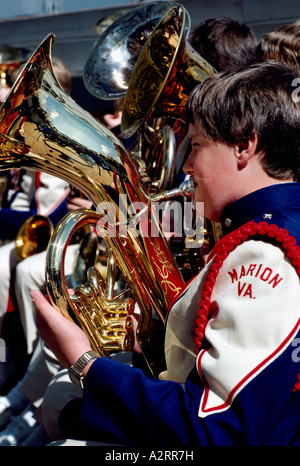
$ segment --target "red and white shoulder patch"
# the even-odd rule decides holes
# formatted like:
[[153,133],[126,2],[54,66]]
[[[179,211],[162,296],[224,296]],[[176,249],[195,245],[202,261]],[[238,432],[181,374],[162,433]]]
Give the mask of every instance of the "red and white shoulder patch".
[[[211,275],[207,277],[208,285],[203,292],[198,315],[196,344],[200,345],[205,330],[205,337],[211,346],[208,350],[200,350],[196,361],[198,372],[203,381],[205,388],[199,407],[199,416],[204,417],[212,413],[222,411],[228,408],[235,397],[251,380],[282,353],[295,337],[300,327],[300,292],[298,270],[289,255],[296,261],[297,251],[292,240],[294,254],[287,254],[287,247],[281,248],[260,240],[241,241],[218,262],[217,252],[216,261],[212,260]],[[206,313],[206,324],[203,317]],[[211,316],[207,322],[207,314]]]

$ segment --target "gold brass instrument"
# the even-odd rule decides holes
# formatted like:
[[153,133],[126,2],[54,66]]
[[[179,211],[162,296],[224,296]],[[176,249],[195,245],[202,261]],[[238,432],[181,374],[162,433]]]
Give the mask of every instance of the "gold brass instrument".
[[21,261],[26,258],[30,256],[46,250],[52,234],[53,230],[53,225],[50,219],[47,217],[38,214],[30,217],[25,221],[19,230],[15,240],[15,254],[19,261]]
[[182,6],[171,8],[163,17],[154,30],[146,43],[139,56],[133,73],[130,80],[123,107],[121,127],[121,131],[124,138],[132,136],[141,126],[144,122],[155,118],[168,117],[175,119],[185,120],[185,107],[189,94],[194,87],[209,76],[215,73],[215,69],[195,51],[185,38],[183,28],[186,12]]
[[176,143],[174,131],[171,126],[167,124],[163,119],[159,119],[150,125],[145,124],[137,134],[137,140],[135,146],[132,147],[130,152],[137,164],[140,174],[149,193],[158,193],[163,190],[168,190],[172,184],[175,170],[175,163]]
[[[133,341],[131,316],[134,310],[134,300],[130,297],[115,297],[111,288],[111,280],[114,275],[112,271],[105,276],[106,281],[96,267],[91,267],[88,271],[88,283],[74,287],[74,294],[69,295],[65,279],[64,264],[64,256],[71,237],[78,229],[86,225],[96,227],[99,220],[99,214],[87,209],[78,209],[67,214],[58,225],[47,250],[46,267],[47,280],[49,284],[55,279],[55,289],[52,289],[53,301],[57,303],[59,307],[65,308],[64,297],[69,301],[67,312],[78,321],[89,337],[93,349],[103,356],[109,356],[110,352],[127,351],[132,348]],[[110,268],[114,265],[109,259]],[[58,268],[58,260],[62,264]],[[57,276],[53,276],[56,270]]]
[[[97,41],[89,54],[84,70],[83,78],[87,90],[93,95],[104,100],[117,99],[125,96],[131,76],[140,53],[147,40],[155,27],[169,9],[173,6],[179,7],[178,3],[170,1],[155,1],[135,8],[122,14],[118,14],[113,22],[109,15],[107,21],[103,20],[104,25]],[[175,136],[170,125],[159,119],[151,125],[147,123],[139,132],[135,146],[130,149],[131,154],[138,164],[141,176],[149,191],[155,193],[168,188],[172,185],[175,162]],[[191,18],[186,10],[183,28],[183,32],[186,37],[190,33]]]
[[[96,97],[106,100],[115,99],[125,96],[130,78],[141,50],[158,22],[171,7],[180,4],[170,1],[161,1],[157,2],[151,2],[130,10],[117,17],[113,23],[106,27],[94,45],[87,59],[84,70],[83,77],[85,85],[89,92]],[[188,13],[186,13],[184,28],[184,34],[189,35],[191,21]]]
[[[23,167],[45,172],[62,179],[81,190],[93,203],[100,213],[87,211],[88,219],[82,222],[98,221],[105,219],[100,230],[117,261],[120,269],[140,310],[140,316],[137,337],[146,360],[155,373],[151,360],[151,348],[149,344],[148,335],[151,314],[153,310],[165,321],[170,302],[178,296],[183,288],[184,282],[173,256],[159,226],[159,222],[151,212],[151,199],[145,189],[135,164],[118,138],[79,106],[67,95],[58,82],[52,70],[51,50],[55,35],[50,34],[38,47],[21,72],[0,110],[0,171]],[[61,255],[67,243],[66,237],[53,250],[51,246],[62,227],[60,223],[53,234],[48,250],[51,261],[51,268],[47,262],[47,285],[50,302],[65,315],[77,315],[79,306],[71,299],[69,293],[63,294],[63,285],[60,280],[62,263]],[[132,312],[131,302],[126,301],[121,310]],[[150,226],[158,233],[153,238],[148,234]],[[95,284],[93,292],[88,298],[89,302],[94,302]],[[95,313],[95,308],[91,308],[91,315]]]
[[[144,160],[147,168],[149,178],[151,179],[150,192],[158,193],[164,190],[168,190],[172,184],[174,175],[175,165],[176,142],[174,133],[170,125],[165,124],[161,127],[155,128],[150,130],[150,127],[147,128],[154,133],[154,137],[147,139],[148,144],[143,155]],[[145,131],[144,133],[144,138],[146,138]],[[156,153],[156,157],[152,156]]]
[[[185,122],[185,106],[191,90],[209,76],[216,72],[214,68],[196,52],[186,39],[183,29],[186,12],[183,7],[174,6],[165,14],[150,36],[140,54],[130,80],[123,107],[121,127],[121,131],[124,138],[128,138],[139,132],[144,132],[144,127],[148,122],[165,119],[169,122],[174,119]],[[193,272],[202,263],[203,246],[201,251],[183,247],[182,241],[172,239],[170,243],[177,261],[185,266],[192,266],[191,272],[187,269],[187,275]],[[217,241],[217,226],[206,220],[206,231],[205,235],[207,247],[211,247]]]

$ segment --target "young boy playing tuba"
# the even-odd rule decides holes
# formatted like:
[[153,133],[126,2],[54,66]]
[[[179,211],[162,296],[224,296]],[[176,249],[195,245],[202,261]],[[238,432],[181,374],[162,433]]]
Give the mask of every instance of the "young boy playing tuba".
[[[172,305],[166,326],[166,371],[156,380],[146,377],[142,371],[105,358],[91,359],[82,370],[84,385],[81,413],[81,421],[87,439],[122,445],[169,447],[196,447],[204,445],[248,446],[253,445],[300,445],[300,288],[299,284],[300,262],[300,188],[299,183],[300,119],[300,104],[292,98],[294,74],[291,68],[281,63],[269,61],[233,71],[225,71],[208,78],[191,92],[187,108],[187,115],[192,149],[183,170],[193,178],[195,189],[195,201],[203,203],[206,217],[222,224],[224,236],[211,252],[205,267],[187,286],[179,299]],[[37,323],[42,337],[65,367],[69,367],[92,348],[82,330],[54,310],[40,292],[36,290],[31,294],[37,310]]]

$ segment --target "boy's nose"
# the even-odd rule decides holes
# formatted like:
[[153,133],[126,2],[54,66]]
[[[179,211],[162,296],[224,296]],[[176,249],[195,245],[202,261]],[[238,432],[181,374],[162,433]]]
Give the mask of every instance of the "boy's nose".
[[183,170],[185,174],[192,176],[193,172],[192,158],[192,154],[190,154],[185,162],[183,166]]

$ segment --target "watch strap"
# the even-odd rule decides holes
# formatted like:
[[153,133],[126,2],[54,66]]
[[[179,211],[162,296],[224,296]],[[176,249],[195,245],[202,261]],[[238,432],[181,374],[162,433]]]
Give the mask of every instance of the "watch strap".
[[95,359],[99,357],[94,351],[90,350],[90,351],[85,352],[68,370],[71,381],[81,389],[83,390],[84,386],[83,385],[83,380],[84,378],[82,372],[84,368],[90,362]]

